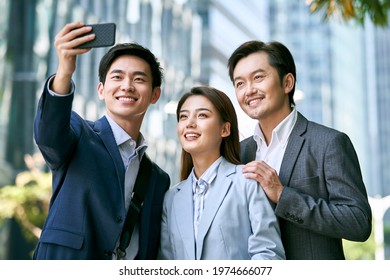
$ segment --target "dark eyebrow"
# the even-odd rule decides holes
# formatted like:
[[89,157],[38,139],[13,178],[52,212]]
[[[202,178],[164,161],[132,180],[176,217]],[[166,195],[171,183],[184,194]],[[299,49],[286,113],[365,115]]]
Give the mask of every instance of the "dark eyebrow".
[[[206,108],[199,108],[195,110],[196,112],[203,111],[207,111],[212,113],[212,111],[210,109]],[[180,113],[185,112],[189,112],[189,110],[180,110]]]
[[[110,74],[114,74],[116,73],[120,74],[124,74],[124,71],[120,69],[113,69],[110,73]],[[136,71],[131,74],[135,75],[139,75],[147,77],[148,76],[145,72],[141,71]]]
[[[251,72],[250,75],[254,75],[255,73],[264,72],[265,72],[265,70],[261,68],[257,69]],[[236,80],[243,79],[239,76],[234,78],[234,82],[235,84]]]
[[115,74],[116,73],[123,74],[123,71],[119,69],[114,69],[108,74]]
[[148,76],[145,72],[141,71],[136,71],[132,73],[134,74],[132,75],[137,75],[146,76],[147,77]]

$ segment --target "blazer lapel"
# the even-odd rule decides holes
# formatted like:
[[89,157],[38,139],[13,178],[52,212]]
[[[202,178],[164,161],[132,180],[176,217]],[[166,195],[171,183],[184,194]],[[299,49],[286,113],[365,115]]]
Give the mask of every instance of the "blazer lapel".
[[101,139],[112,159],[114,163],[117,174],[117,176],[122,192],[120,193],[124,194],[124,182],[125,170],[121,156],[110,126],[106,118],[107,117],[103,117],[98,120],[95,123],[94,129],[97,134]]
[[211,225],[213,220],[219,209],[224,199],[230,188],[232,181],[227,176],[235,172],[235,166],[223,159],[217,171],[217,176],[213,185],[213,190],[208,194],[206,202],[206,206],[204,210],[199,224],[196,248],[196,259],[200,259],[202,255],[203,243],[205,237]]
[[282,162],[279,175],[280,179],[283,184],[289,184],[290,178],[291,180],[292,171],[296,162],[303,145],[304,141],[304,137],[301,136],[306,132],[308,123],[307,119],[298,112],[298,115],[296,123],[291,133]]
[[195,259],[195,242],[193,222],[193,198],[191,180],[187,179],[180,187],[180,188],[175,196],[173,206],[174,204],[174,213],[176,219],[176,223],[183,241],[182,243],[190,259]]

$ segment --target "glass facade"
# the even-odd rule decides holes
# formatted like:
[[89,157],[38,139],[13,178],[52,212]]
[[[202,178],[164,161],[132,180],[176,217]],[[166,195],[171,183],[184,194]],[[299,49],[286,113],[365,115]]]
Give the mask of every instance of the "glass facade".
[[376,115],[379,129],[378,134],[379,150],[378,157],[381,182],[379,191],[377,192],[383,196],[390,195],[390,187],[386,187],[390,185],[390,172],[388,171],[390,166],[390,145],[389,141],[390,137],[390,89],[390,32],[389,28],[385,29],[375,29],[375,35],[376,37],[374,42],[376,42],[375,46],[376,76],[377,107],[378,111]]
[[[6,16],[1,18],[1,27],[0,56],[1,64],[0,77],[4,82],[0,88],[0,103],[4,117],[0,122],[1,149],[0,158],[10,165],[16,172],[24,169],[23,157],[25,153],[32,153],[36,150],[32,136],[32,125],[37,99],[41,92],[45,79],[56,71],[57,59],[53,43],[55,34],[68,22],[81,21],[89,24],[108,22],[115,22],[117,26],[116,43],[132,41],[139,43],[152,50],[160,60],[165,71],[165,79],[161,98],[157,104],[150,107],[142,129],[149,143],[148,153],[171,175],[173,183],[178,180],[178,159],[181,151],[176,140],[176,119],[172,111],[175,102],[184,91],[194,84],[199,83],[201,72],[202,20],[198,14],[193,12],[190,2],[169,0],[163,1],[117,0],[76,0],[70,1],[66,0],[6,1],[2,0],[0,4],[3,11],[7,11]],[[76,87],[74,110],[85,118],[93,120],[104,114],[104,105],[97,99],[98,65],[107,48],[97,48],[77,58],[77,69],[73,77]],[[12,30],[7,26],[17,26]]]

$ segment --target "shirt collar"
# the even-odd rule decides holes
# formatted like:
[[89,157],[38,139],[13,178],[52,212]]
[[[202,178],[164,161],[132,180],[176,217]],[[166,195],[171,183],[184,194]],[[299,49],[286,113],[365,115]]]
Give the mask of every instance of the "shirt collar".
[[[106,117],[112,130],[117,146],[119,146],[126,142],[130,140],[130,142],[132,141],[136,143],[137,144],[135,140],[131,138],[131,136],[127,134],[128,133],[122,129],[113,119],[106,114]],[[138,147],[137,145],[136,151],[137,150],[145,151],[148,145],[144,137],[140,131]]]
[[[287,145],[288,139],[297,119],[297,112],[295,108],[294,108],[290,114],[281,122],[275,127],[272,133],[272,136],[271,143],[274,141],[278,141],[278,144]],[[254,134],[254,139],[257,143],[259,147],[262,143],[265,143],[265,139],[263,134],[258,123],[257,123],[255,127]]]
[[192,179],[192,184],[194,193],[195,192],[195,188],[197,183],[201,181],[204,181],[210,186],[212,182],[215,178],[217,174],[217,171],[219,166],[222,161],[223,156],[220,156],[213,164],[209,166],[199,179],[197,179],[194,172],[194,167],[192,170],[190,176]]

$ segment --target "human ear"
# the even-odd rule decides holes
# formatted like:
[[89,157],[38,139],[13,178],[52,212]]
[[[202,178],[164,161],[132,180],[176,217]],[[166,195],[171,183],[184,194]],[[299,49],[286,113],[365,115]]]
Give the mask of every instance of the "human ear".
[[99,82],[97,87],[98,95],[98,96],[100,100],[104,100],[104,86],[102,82]]
[[221,135],[224,139],[224,137],[228,137],[231,133],[230,130],[231,126],[230,122],[225,122],[223,126]]
[[151,104],[155,104],[157,102],[160,97],[161,93],[161,87],[155,87],[153,90],[152,95]]
[[290,93],[294,86],[295,82],[294,76],[290,73],[289,73],[285,75],[283,83],[283,86],[285,93]]

